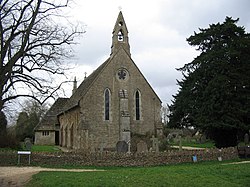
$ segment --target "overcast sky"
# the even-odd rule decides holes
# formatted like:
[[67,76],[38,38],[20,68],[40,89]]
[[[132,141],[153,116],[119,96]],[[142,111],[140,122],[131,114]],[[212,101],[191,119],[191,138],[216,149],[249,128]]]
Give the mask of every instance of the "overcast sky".
[[[77,76],[78,84],[84,79],[84,71],[88,75],[92,72],[110,56],[112,33],[120,9],[121,9],[129,32],[129,39],[132,58],[148,81],[161,99],[163,103],[171,103],[172,95],[177,92],[178,88],[176,84],[176,79],[181,79],[181,73],[175,70],[185,64],[191,62],[199,53],[192,47],[187,44],[186,39],[200,28],[206,28],[213,23],[223,22],[227,16],[240,19],[238,25],[244,26],[247,32],[250,32],[250,0],[145,0],[75,0],[70,13],[76,21],[77,20],[86,25],[86,32],[75,47],[75,58],[69,61],[77,67],[69,71],[69,78],[73,80],[73,76]],[[66,95],[69,97],[71,93],[71,87]]]

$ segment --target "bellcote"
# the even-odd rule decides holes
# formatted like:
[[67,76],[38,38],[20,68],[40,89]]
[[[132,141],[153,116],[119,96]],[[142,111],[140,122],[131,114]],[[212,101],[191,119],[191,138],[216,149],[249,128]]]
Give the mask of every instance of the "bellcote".
[[111,55],[115,53],[121,47],[123,47],[130,56],[130,48],[129,43],[128,32],[122,12],[120,11],[115,25],[113,31],[112,36],[113,34],[112,38]]

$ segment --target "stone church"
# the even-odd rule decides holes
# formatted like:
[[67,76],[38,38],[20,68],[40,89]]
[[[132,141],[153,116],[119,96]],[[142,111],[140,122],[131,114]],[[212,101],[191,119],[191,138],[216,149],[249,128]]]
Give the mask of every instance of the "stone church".
[[[51,140],[51,144],[57,143],[61,146],[71,149],[82,150],[90,150],[95,151],[100,149],[115,150],[118,141],[130,142],[131,138],[134,134],[144,135],[148,134],[156,136],[162,133],[162,126],[160,113],[161,101],[134,62],[131,57],[128,32],[122,12],[120,11],[112,33],[112,40],[111,53],[108,59],[102,64],[80,84],[78,88],[75,80],[74,83],[72,96],[67,99],[59,98],[51,108],[55,108],[52,112],[48,111],[45,118],[53,116],[53,119],[50,123],[44,119],[38,125],[35,130],[36,134],[35,143],[39,144],[43,142],[41,138],[46,137],[42,133],[46,132],[46,128],[43,128],[46,123],[48,128],[47,138]],[[64,106],[61,108],[62,102]]]

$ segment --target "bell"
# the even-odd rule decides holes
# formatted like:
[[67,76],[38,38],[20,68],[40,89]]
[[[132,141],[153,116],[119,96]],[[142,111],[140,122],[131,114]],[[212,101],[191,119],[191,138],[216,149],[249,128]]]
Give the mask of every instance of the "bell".
[[118,35],[118,39],[119,41],[123,41],[123,36],[122,35]]

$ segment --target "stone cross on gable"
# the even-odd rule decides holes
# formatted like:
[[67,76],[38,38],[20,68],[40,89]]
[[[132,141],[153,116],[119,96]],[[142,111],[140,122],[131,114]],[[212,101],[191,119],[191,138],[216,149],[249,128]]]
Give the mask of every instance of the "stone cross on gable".
[[156,152],[159,152],[159,143],[158,138],[156,138],[153,134],[151,139],[150,139],[152,142],[152,150]]

